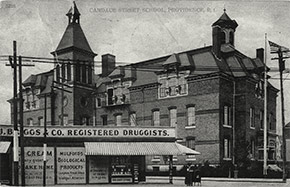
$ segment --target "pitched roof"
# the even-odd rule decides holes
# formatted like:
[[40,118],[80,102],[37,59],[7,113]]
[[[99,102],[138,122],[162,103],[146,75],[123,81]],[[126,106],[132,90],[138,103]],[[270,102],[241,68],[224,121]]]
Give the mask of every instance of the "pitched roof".
[[56,52],[67,48],[73,47],[89,52],[89,53],[93,53],[92,49],[91,49],[89,44],[81,27],[80,24],[76,23],[70,23],[67,27],[58,46],[56,50]]
[[36,87],[41,89],[41,94],[46,93],[47,93],[51,92],[51,88],[53,80],[53,70],[50,71],[34,75],[30,75],[23,83],[23,86],[29,86]]
[[70,48],[75,48],[79,50],[88,52],[94,55],[95,55],[90,47],[90,46],[80,25],[80,15],[81,15],[74,1],[74,6],[70,8],[67,14],[65,15],[68,17],[69,21],[68,25],[56,50],[54,51],[57,52],[62,51],[62,50]]
[[231,19],[226,13],[225,10],[224,12],[220,18],[215,22],[211,25],[214,26],[218,25],[221,26],[226,27],[230,27],[234,29],[238,26],[237,22],[236,21]]
[[[212,50],[212,46],[208,46],[206,47],[200,48],[188,51],[185,51],[178,53],[144,61],[131,64],[124,67],[126,71],[123,71],[123,77],[130,77],[129,72],[130,74],[129,68],[132,67],[136,68],[136,80],[132,82],[132,86],[140,86],[150,84],[157,83],[158,72],[162,72],[165,64],[169,64],[178,62],[180,64],[180,68],[190,68],[191,72],[190,75],[202,75],[214,73],[218,72],[222,72],[231,76],[237,77],[252,76],[252,71],[264,65],[259,59],[253,59],[248,57],[235,49],[231,53],[220,59],[216,58]],[[110,82],[110,76],[120,73],[120,69],[116,68],[112,73],[106,80],[99,80],[103,82]]]

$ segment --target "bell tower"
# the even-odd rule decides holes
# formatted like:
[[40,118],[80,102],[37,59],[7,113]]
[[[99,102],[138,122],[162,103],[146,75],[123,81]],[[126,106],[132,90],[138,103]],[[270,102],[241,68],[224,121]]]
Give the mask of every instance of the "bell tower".
[[68,19],[68,24],[64,33],[55,51],[51,52],[51,53],[56,59],[54,71],[54,82],[55,90],[54,88],[55,96],[55,119],[56,125],[89,125],[93,124],[94,100],[92,96],[94,84],[94,57],[97,55],[92,50],[80,25],[80,13],[74,1],[72,6],[66,15]]
[[221,53],[224,52],[228,52],[232,50],[230,49],[234,49],[235,35],[235,31],[238,25],[236,21],[231,19],[226,13],[226,9],[224,9],[224,13],[222,15],[217,21],[212,24],[212,34],[213,50],[214,54],[219,58],[221,57]]

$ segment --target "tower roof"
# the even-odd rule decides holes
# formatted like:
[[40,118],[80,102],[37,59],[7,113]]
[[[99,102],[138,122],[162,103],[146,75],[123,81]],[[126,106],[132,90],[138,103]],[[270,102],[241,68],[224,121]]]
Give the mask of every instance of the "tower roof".
[[55,51],[57,52],[65,49],[73,47],[82,50],[86,51],[90,53],[93,53],[92,49],[91,49],[83,31],[79,24],[75,23],[70,23],[67,27],[57,48]]
[[90,53],[95,55],[90,47],[90,46],[80,25],[79,20],[80,14],[76,5],[74,1],[74,6],[70,8],[66,16],[68,16],[68,25],[55,51],[55,52],[59,52],[64,50],[73,48]]
[[231,28],[235,29],[238,25],[236,21],[231,19],[226,13],[226,11],[224,8],[224,12],[218,20],[212,24],[212,26],[216,26],[217,25],[222,27]]

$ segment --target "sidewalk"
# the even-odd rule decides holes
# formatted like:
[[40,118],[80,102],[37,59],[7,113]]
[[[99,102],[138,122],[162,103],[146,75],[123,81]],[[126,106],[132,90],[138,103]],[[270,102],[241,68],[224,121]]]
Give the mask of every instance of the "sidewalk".
[[[260,178],[223,178],[216,178],[204,177],[203,176],[202,181],[208,181],[225,182],[250,182],[267,183],[283,183],[282,179],[278,179]],[[151,183],[154,183],[155,181],[162,182],[164,181],[165,182],[169,181],[169,177],[167,176],[146,176],[146,184],[147,182]],[[184,181],[184,177],[173,177],[173,180],[180,180]],[[290,180],[288,178],[287,182],[289,183]]]

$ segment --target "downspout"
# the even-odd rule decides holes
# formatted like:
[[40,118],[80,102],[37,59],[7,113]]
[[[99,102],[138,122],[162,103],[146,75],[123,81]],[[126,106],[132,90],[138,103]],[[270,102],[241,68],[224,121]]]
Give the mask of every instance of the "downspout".
[[233,84],[233,107],[232,114],[233,112],[232,116],[233,114],[232,121],[232,135],[233,141],[232,139],[233,144],[233,148],[232,161],[234,167],[234,171],[236,169],[235,166],[235,141],[236,137],[235,132],[235,120],[236,106],[235,108],[236,102],[235,98],[236,96],[236,83],[234,79]]

